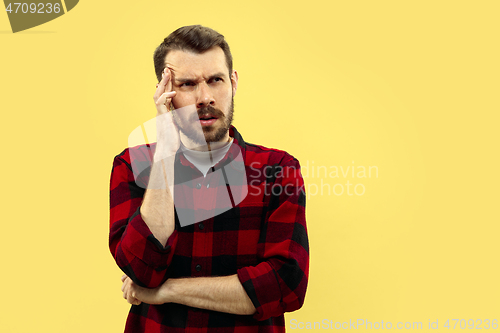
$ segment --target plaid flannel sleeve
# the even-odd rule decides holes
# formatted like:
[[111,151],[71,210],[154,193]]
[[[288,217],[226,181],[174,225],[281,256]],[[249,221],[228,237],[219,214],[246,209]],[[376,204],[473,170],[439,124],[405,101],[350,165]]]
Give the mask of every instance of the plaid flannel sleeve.
[[256,309],[254,316],[255,320],[263,320],[281,315],[285,312],[295,311],[301,307],[304,301],[307,286],[309,262],[309,248],[305,217],[305,194],[303,181],[300,171],[300,165],[296,159],[292,158],[274,169],[276,181],[271,184],[271,196],[266,217],[259,241],[258,248],[258,253],[262,261],[257,266],[239,268],[237,273],[241,283],[252,301]]
[[155,238],[141,216],[140,208],[145,190],[136,184],[130,161],[128,149],[121,154],[115,157],[110,182],[110,225],[109,244],[110,250],[119,267],[137,284],[149,288],[154,288],[166,281],[166,272],[172,258],[177,241],[177,230],[172,234],[164,246]]

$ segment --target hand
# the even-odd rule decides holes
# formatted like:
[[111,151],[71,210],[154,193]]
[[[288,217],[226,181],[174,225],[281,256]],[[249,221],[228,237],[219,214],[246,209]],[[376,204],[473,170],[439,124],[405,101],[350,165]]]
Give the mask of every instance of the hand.
[[121,289],[123,293],[123,298],[127,300],[129,304],[136,305],[140,305],[141,301],[134,297],[135,293],[133,286],[135,286],[135,285],[132,281],[127,275],[123,275],[121,279],[123,283]]
[[176,96],[176,91],[172,91],[172,73],[169,68],[166,67],[162,74],[162,80],[156,85],[157,89],[153,97],[156,105],[157,113],[156,123],[157,127],[157,146],[154,160],[157,161],[173,156],[177,151],[180,146],[180,142],[179,131],[172,118],[172,113],[170,111],[172,104],[172,98]]
[[154,97],[153,97],[156,104],[157,110],[157,115],[165,114],[170,111],[171,104],[172,102],[172,98],[176,95],[176,91],[172,91],[172,74],[169,68],[166,66],[162,74],[162,79],[156,86],[156,91]]
[[121,290],[123,291],[123,296],[130,304],[134,305],[138,305],[142,302],[149,304],[163,304],[167,302],[166,299],[167,281],[163,285],[153,289],[144,288],[137,285],[126,275],[123,275],[121,279],[123,283]]

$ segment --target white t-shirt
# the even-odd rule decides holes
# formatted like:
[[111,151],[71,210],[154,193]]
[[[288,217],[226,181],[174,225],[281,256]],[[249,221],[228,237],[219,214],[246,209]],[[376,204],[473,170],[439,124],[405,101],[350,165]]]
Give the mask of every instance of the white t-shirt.
[[187,160],[193,164],[203,175],[205,178],[210,168],[217,164],[224,157],[228,151],[232,143],[233,139],[231,138],[227,144],[220,148],[215,150],[207,151],[199,151],[191,150],[187,148],[181,143],[181,148]]

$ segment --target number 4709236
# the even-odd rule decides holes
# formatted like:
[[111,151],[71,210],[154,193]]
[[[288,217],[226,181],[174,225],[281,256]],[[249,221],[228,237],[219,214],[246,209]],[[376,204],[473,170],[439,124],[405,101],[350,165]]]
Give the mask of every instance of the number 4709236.
[[[454,329],[458,328],[463,329],[467,329],[465,328],[472,329],[498,329],[498,320],[496,319],[491,320],[487,319],[483,320],[479,319],[473,320],[475,319],[470,319],[466,321],[465,319],[451,319],[453,321],[454,321],[453,327],[451,327],[450,323],[450,318],[445,322],[444,327],[450,329],[450,328]],[[456,327],[458,323],[459,327]]]
[[60,13],[61,7],[59,3],[51,4],[53,3],[30,3],[28,6],[28,3],[13,3],[14,7],[16,5],[15,12],[13,8],[12,3],[9,3],[5,10],[10,14],[11,12],[18,13],[36,13],[41,14],[46,13],[50,14],[51,13]]

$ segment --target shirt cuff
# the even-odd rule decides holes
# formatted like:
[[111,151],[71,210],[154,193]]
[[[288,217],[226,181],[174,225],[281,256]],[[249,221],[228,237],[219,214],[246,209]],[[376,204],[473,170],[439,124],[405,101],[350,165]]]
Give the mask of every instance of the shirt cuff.
[[254,319],[261,321],[273,317],[283,315],[284,311],[281,291],[276,273],[272,267],[268,262],[262,262],[256,266],[240,268],[237,272],[238,278],[253,304],[257,312],[253,315]]
[[173,247],[177,241],[177,231],[174,231],[167,241],[166,245],[164,246],[156,239],[143,219],[140,213],[140,207],[138,207],[137,211],[131,216],[122,240],[122,248],[148,265],[158,271],[166,269],[171,259],[171,252]]

